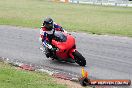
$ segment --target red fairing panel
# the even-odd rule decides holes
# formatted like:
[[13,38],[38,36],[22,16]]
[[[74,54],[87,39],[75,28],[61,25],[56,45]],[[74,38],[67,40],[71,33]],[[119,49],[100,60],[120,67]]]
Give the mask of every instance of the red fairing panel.
[[[59,49],[56,53],[57,56],[65,60],[66,59],[70,56],[72,56],[69,54],[73,52],[70,52],[74,50],[72,49],[75,44],[75,39],[70,35],[66,35],[67,37],[67,41],[65,42],[58,42],[54,40],[52,40],[52,44],[59,48]],[[73,56],[72,58],[74,59]]]

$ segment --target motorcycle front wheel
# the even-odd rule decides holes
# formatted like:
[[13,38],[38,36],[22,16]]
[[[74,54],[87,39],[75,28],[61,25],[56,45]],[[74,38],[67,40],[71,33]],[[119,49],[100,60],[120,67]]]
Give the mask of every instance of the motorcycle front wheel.
[[83,54],[81,54],[77,51],[76,50],[73,54],[75,61],[75,62],[81,66],[85,66],[86,65],[86,61],[84,57],[81,55]]

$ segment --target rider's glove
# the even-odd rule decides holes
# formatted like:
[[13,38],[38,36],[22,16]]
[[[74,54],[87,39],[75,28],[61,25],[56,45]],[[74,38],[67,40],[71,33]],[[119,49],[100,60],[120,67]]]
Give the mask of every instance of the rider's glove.
[[56,51],[56,48],[53,48],[51,44],[50,46],[48,43],[48,49],[50,49],[52,51]]
[[48,44],[47,45],[48,49],[52,49],[52,46]]

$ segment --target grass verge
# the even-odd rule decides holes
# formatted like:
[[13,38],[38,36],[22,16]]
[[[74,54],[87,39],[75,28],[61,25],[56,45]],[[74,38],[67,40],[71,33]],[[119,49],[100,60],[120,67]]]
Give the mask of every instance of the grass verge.
[[110,34],[128,36],[132,36],[132,8],[128,7],[117,7],[107,6],[89,5],[75,4],[61,3],[49,2],[45,0],[0,0],[0,7],[1,5],[0,12],[0,25],[11,25],[29,27],[40,27],[43,19],[44,17],[49,16],[53,17],[56,22],[61,24],[66,30],[71,31],[79,31],[96,34]]
[[54,78],[52,78],[46,74],[45,73],[31,72],[22,70],[14,69],[15,68],[1,62],[0,63],[0,88],[66,88],[66,85],[58,84],[52,79]]

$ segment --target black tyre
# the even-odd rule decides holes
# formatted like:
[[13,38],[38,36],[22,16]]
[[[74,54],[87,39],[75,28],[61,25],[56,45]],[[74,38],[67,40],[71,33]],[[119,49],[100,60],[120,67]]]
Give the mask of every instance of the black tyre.
[[81,66],[85,66],[86,65],[86,61],[84,57],[81,55],[83,54],[81,54],[77,51],[76,50],[73,54],[74,57],[77,64],[79,64]]

